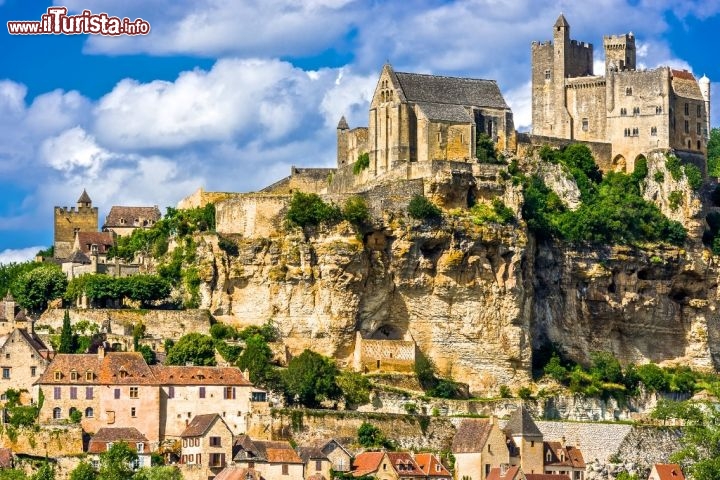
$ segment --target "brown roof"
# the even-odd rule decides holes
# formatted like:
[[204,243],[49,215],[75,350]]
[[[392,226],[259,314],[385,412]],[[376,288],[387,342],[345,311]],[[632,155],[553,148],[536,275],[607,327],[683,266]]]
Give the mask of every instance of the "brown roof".
[[700,100],[704,100],[698,83],[692,73],[685,71],[671,70],[672,78],[672,84],[673,90],[678,96],[691,99]]
[[452,453],[474,453],[482,451],[488,439],[493,426],[490,419],[482,419],[475,418],[471,419],[464,419],[461,423],[453,439],[452,448]]
[[[562,442],[551,441],[549,442],[544,442],[545,465],[558,466],[566,466],[576,468],[585,468],[585,463],[581,452],[578,448],[571,446],[563,446]],[[547,462],[547,452],[551,451],[551,460]]]
[[301,459],[306,463],[312,460],[327,460],[327,456],[317,447],[298,447],[297,452]]
[[386,453],[384,452],[364,452],[359,454],[353,459],[352,470],[352,475],[358,477],[366,475],[377,471]]
[[318,473],[315,474],[310,476],[305,479],[307,480],[327,480],[322,474]]
[[144,443],[143,451],[137,453],[145,453],[149,452],[148,439],[134,427],[123,427],[121,428],[100,428],[90,440],[88,447],[88,453],[104,453],[107,449],[107,443],[126,442],[135,451],[137,443]]
[[430,453],[422,453],[420,454],[416,454],[414,458],[421,471],[427,476],[432,477],[436,476],[445,477],[450,477],[451,475],[449,472],[435,455]]
[[246,480],[249,474],[253,480],[264,480],[264,479],[259,472],[252,468],[247,468],[227,467],[218,473],[218,475],[214,477],[214,480]]
[[47,358],[46,353],[50,351],[50,350],[44,343],[36,334],[28,332],[26,328],[16,328],[15,330],[20,337],[24,339],[25,342],[43,358]]
[[99,374],[98,383],[107,385],[124,384],[130,384],[134,385],[143,384],[155,384],[157,383],[152,371],[144,359],[141,353],[137,352],[111,352],[106,355],[101,364]]
[[677,464],[655,464],[654,467],[658,474],[660,480],[685,480],[681,467]]
[[[97,384],[98,374],[100,369],[101,361],[97,354],[57,354],[36,382],[36,384],[66,384],[70,383],[77,384]],[[71,380],[71,372],[78,372],[77,380]],[[89,382],[85,376],[88,371],[92,372],[92,378]],[[60,380],[55,380],[55,372],[61,372]]]
[[161,212],[157,206],[150,207],[134,206],[112,206],[106,218],[103,228],[122,227],[148,227],[161,219]]
[[562,474],[525,474],[526,480],[571,480],[567,475]]
[[491,468],[490,472],[486,480],[515,480],[520,470],[520,466],[512,466],[507,469],[503,475],[500,467]]
[[304,462],[293,449],[289,442],[283,441],[267,441],[253,440],[247,435],[239,435],[235,441],[233,447],[233,457],[235,461],[246,461],[276,463],[294,463],[301,464]]
[[673,69],[671,70],[673,78],[678,78],[688,80],[695,80],[693,73],[688,71],[689,70],[679,70]]
[[424,477],[424,474],[415,461],[410,453],[404,452],[388,452],[387,455],[392,466],[401,476],[419,476]]
[[239,386],[252,386],[251,382],[245,378],[241,371],[236,367],[183,366],[176,366],[154,365],[150,368],[160,384],[175,385],[216,385]]
[[180,436],[183,437],[194,437],[203,436],[212,426],[217,419],[223,420],[217,413],[211,414],[196,415]]
[[91,203],[91,200],[85,189],[84,189],[81,195],[78,199],[76,203]]
[[81,252],[87,255],[91,253],[92,245],[96,245],[97,247],[98,253],[105,253],[114,245],[115,241],[112,233],[108,232],[77,232],[77,244]]
[[538,428],[531,415],[524,405],[520,405],[511,415],[504,429],[507,435],[518,436],[525,438],[542,438],[542,434]]

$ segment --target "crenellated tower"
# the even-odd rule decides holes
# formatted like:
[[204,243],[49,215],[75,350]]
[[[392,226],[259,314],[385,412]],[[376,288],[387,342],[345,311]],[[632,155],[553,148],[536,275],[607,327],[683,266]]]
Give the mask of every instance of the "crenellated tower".
[[98,208],[92,206],[92,201],[86,191],[85,189],[78,199],[75,207],[66,207],[54,206],[54,257],[63,259],[69,257],[72,252],[75,236],[77,232],[98,232]]

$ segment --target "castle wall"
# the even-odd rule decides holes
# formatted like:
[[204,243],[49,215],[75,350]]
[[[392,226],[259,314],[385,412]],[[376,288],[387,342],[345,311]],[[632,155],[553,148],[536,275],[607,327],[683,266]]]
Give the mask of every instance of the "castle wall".
[[573,120],[574,130],[574,139],[581,141],[601,141],[606,138],[606,112],[604,108],[605,102],[605,80],[601,77],[583,77],[567,80],[566,93],[568,109]]
[[565,41],[565,69],[564,73],[566,78],[589,76],[593,74],[593,45],[585,42],[580,42],[575,40]]
[[692,151],[707,155],[707,148],[705,134],[705,126],[707,122],[707,114],[705,102],[697,82],[689,72],[673,72],[671,83],[672,89],[672,95],[670,95],[670,113],[671,117],[670,136],[670,145],[673,149]]
[[551,42],[533,42],[531,47],[532,65],[532,130],[533,134],[549,136],[553,135],[554,113],[554,96],[555,80],[553,46]]
[[383,340],[363,339],[358,331],[356,338],[354,360],[354,367],[356,371],[363,372],[414,372],[416,346],[413,341],[397,340]]
[[532,156],[533,150],[544,145],[548,145],[555,148],[562,148],[573,143],[581,143],[587,146],[590,150],[595,160],[599,167],[603,172],[612,171],[612,144],[603,142],[581,141],[527,134],[525,133],[518,133],[518,156]]
[[280,229],[283,219],[283,213],[288,206],[290,199],[290,195],[277,195],[257,193],[252,193],[218,202],[216,206],[216,232],[221,233],[232,233],[241,234],[247,238],[268,237],[275,233]]
[[473,127],[469,124],[453,124],[445,122],[433,121],[422,118],[418,122],[418,130],[427,136],[427,153],[421,148],[419,152],[419,161],[426,160],[439,160],[470,161],[472,150],[471,146],[473,135]]
[[368,127],[359,127],[353,129],[348,132],[347,151],[348,164],[353,164],[361,154],[368,152]]
[[68,258],[72,252],[76,231],[83,232],[98,232],[98,207],[58,207],[56,206],[54,210],[54,243],[55,249],[54,254],[55,258]]
[[201,186],[195,192],[179,201],[176,208],[181,209],[190,209],[203,207],[209,203],[216,203],[222,200],[241,195],[237,193],[223,192],[206,192]]

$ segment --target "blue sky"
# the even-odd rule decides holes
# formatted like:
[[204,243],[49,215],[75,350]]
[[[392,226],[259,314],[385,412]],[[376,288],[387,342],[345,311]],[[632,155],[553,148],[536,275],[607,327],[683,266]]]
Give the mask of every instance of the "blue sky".
[[[367,124],[367,107],[379,69],[388,59],[397,70],[497,79],[514,112],[517,127],[530,125],[530,41],[550,39],[553,22],[562,11],[571,25],[571,37],[595,44],[596,63],[602,62],[602,35],[634,32],[638,43],[639,63],[646,69],[668,64],[720,82],[720,67],[713,52],[720,29],[720,0],[599,0],[591,2],[556,0],[408,0],[125,0],[69,0],[61,4],[76,14],[85,9],[118,17],[141,18],[151,23],[151,33],[144,37],[63,36],[59,35],[11,36],[4,25],[8,20],[38,20],[52,3],[35,0],[0,0],[3,30],[0,34],[0,229],[0,262],[21,259],[52,243],[52,206],[72,205],[85,187],[104,218],[111,205],[170,205],[202,186],[207,190],[244,191],[257,189],[287,174],[291,165],[333,165],[335,152],[335,125],[344,114],[352,127]],[[713,126],[720,115],[713,102]]]

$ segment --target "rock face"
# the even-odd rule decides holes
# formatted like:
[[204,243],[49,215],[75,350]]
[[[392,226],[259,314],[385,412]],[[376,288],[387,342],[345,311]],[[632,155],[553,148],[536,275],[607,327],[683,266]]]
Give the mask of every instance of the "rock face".
[[[532,350],[553,342],[577,362],[588,362],[591,351],[610,351],[624,362],[676,362],[710,370],[720,364],[718,318],[718,267],[699,241],[688,242],[688,250],[674,248],[638,249],[626,247],[583,249],[554,244],[535,244],[522,222],[504,227],[496,224],[475,225],[465,209],[451,210],[473,198],[483,201],[492,190],[482,182],[498,186],[497,195],[517,213],[523,204],[520,192],[498,172],[487,173],[490,180],[466,175],[436,175],[425,186],[427,196],[442,196],[450,212],[442,220],[422,222],[388,213],[372,232],[360,235],[348,224],[311,231],[278,231],[265,238],[235,237],[240,254],[231,257],[219,248],[217,237],[208,234],[198,241],[199,270],[201,277],[201,306],[223,321],[241,326],[274,322],[292,354],[307,348],[335,357],[341,365],[351,366],[357,331],[363,338],[413,340],[418,350],[435,362],[440,374],[468,384],[472,393],[495,394],[501,385],[517,385],[530,380]],[[701,204],[684,179],[675,182],[665,168],[663,152],[648,157],[649,171],[644,194],[673,218],[682,221],[696,240],[702,227]],[[545,172],[570,207],[577,203],[577,189],[560,170]],[[671,211],[668,192],[682,190],[685,205],[678,211]],[[462,194],[452,198],[453,182]]]

